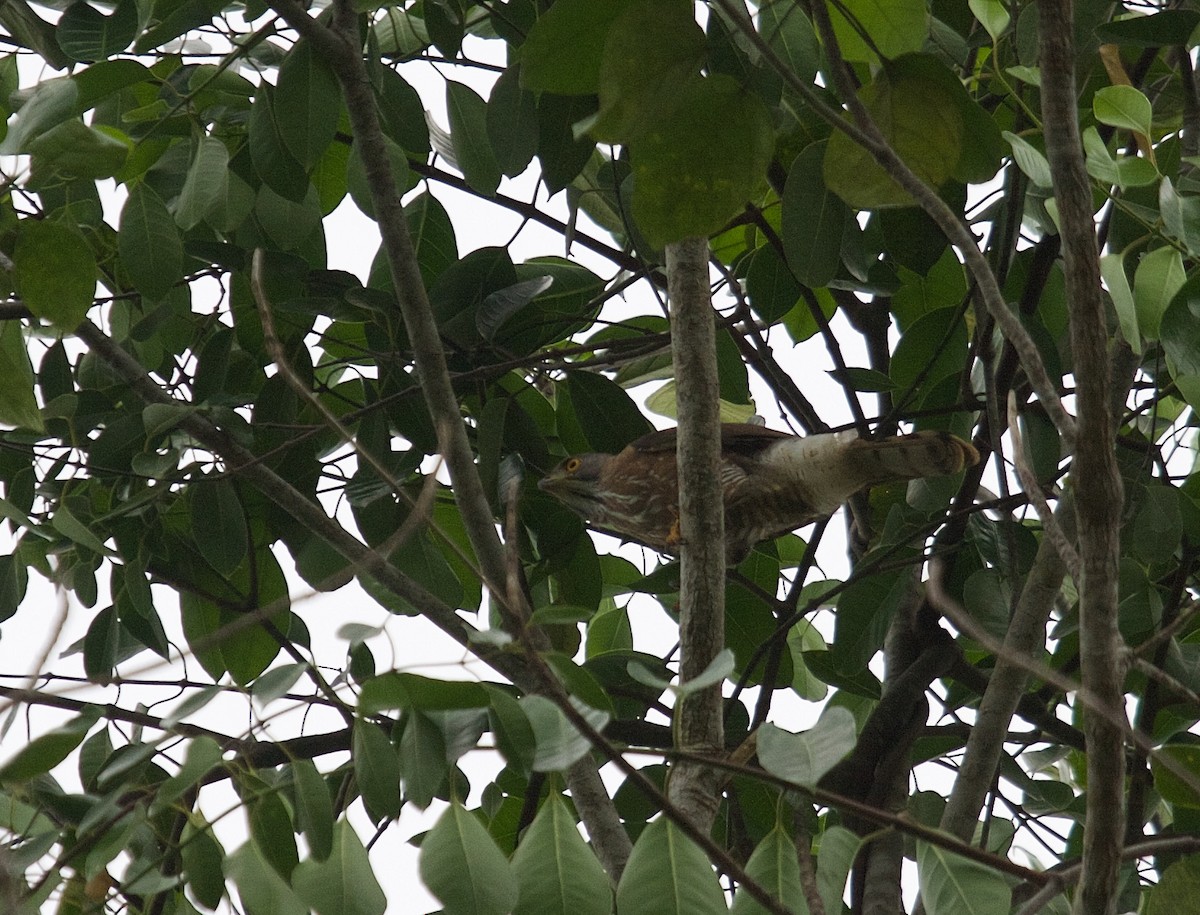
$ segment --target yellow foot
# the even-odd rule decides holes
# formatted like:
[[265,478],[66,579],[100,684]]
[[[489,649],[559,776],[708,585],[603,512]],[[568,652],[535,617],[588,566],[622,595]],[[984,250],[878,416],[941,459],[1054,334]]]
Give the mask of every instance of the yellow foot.
[[680,528],[680,522],[678,518],[675,518],[666,536],[666,544],[670,547],[678,547],[682,542],[682,538]]

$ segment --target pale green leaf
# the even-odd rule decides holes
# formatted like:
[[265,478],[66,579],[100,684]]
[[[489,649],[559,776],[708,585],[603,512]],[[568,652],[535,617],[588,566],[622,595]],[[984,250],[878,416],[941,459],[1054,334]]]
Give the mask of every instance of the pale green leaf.
[[419,862],[420,875],[426,886],[441,902],[446,913],[473,913],[477,915],[506,915],[516,903],[518,894],[517,880],[508,861],[476,817],[457,802],[453,802],[422,841]]
[[827,709],[812,729],[800,734],[789,733],[769,723],[760,728],[758,742],[758,755],[763,768],[779,777],[803,786],[812,787],[854,747],[857,736],[853,715],[845,708],[836,707]]
[[533,822],[523,835],[512,860],[512,868],[518,883],[518,897],[514,915],[608,915],[612,909],[612,890],[610,881],[593,852],[580,836],[577,825],[559,796],[553,793],[543,804]]

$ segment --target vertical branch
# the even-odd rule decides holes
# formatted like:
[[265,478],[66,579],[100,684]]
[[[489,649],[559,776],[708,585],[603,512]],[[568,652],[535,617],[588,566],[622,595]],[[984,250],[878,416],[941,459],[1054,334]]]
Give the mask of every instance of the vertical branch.
[[1109,391],[1111,370],[1090,187],[1085,169],[1077,119],[1073,4],[1068,0],[1038,0],[1043,125],[1059,217],[1077,395],[1077,444],[1071,470],[1082,571],[1080,584],[1080,645],[1082,685],[1100,707],[1084,714],[1087,749],[1087,805],[1081,885],[1074,909],[1087,915],[1111,915],[1116,909],[1124,810],[1124,719],[1122,641],[1117,625],[1117,572],[1119,557],[1119,524],[1124,493],[1116,465]]
[[358,12],[349,2],[335,3],[332,27],[326,27],[308,16],[293,0],[278,0],[272,7],[328,61],[340,83],[364,171],[403,321],[411,344],[415,369],[438,435],[439,447],[450,475],[456,499],[470,542],[476,553],[485,583],[496,601],[506,601],[504,554],[475,463],[447,366],[441,339],[420,272],[380,125],[373,91],[361,51]]
[[[1009,726],[1029,680],[1029,664],[1038,659],[1045,645],[1046,622],[1064,579],[1066,567],[1052,540],[1043,538],[1005,634],[1003,650],[997,653],[996,665],[990,677],[966,745],[964,757],[940,823],[943,829],[965,841],[972,841],[979,813],[994,781]],[[1071,500],[1066,499],[1057,513],[1069,537],[1074,527]]]
[[[719,395],[715,343],[715,318],[710,299],[707,240],[690,238],[667,246],[666,255],[673,359],[677,388],[678,416],[678,456],[681,557],[680,621],[681,679],[685,683],[703,672],[724,646],[724,519],[719,467],[720,442]],[[720,684],[681,698],[676,710],[675,739],[677,748],[694,753],[715,754],[723,750],[723,710]],[[681,761],[672,773],[668,795],[700,829],[707,832],[716,814],[720,778],[718,772],[702,764]]]

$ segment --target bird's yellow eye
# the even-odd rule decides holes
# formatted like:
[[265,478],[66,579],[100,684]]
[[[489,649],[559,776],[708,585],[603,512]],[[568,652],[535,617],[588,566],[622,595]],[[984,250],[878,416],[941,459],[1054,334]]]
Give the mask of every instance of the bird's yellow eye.
[[567,473],[574,473],[579,470],[582,464],[581,458],[576,457],[571,457],[565,463],[564,468]]

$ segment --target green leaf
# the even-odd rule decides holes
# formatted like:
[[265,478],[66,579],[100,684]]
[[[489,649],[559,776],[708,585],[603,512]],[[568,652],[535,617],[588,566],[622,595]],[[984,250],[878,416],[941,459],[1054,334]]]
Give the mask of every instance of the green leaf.
[[599,88],[599,78],[604,45],[610,28],[615,21],[635,0],[560,0],[538,18],[521,48],[521,85],[533,91],[572,95],[595,94]]
[[471,188],[485,196],[493,196],[499,184],[501,173],[489,140],[486,117],[486,103],[481,96],[465,84],[449,81],[447,85],[446,105],[450,124],[451,135],[458,166]]
[[554,194],[570,185],[594,159],[596,143],[588,134],[577,132],[577,126],[595,116],[596,100],[593,96],[572,97],[543,92],[538,98],[538,148],[537,155],[542,167],[542,178],[550,194]]
[[76,232],[59,222],[26,219],[21,221],[13,258],[14,277],[18,291],[29,310],[36,316],[51,322],[63,332],[74,331],[92,305],[96,292],[97,266],[94,254],[85,240]]
[[512,859],[512,870],[519,886],[514,915],[539,915],[558,912],[574,915],[608,915],[612,909],[612,890],[610,881],[593,852],[580,836],[577,825],[559,795],[553,793],[542,805],[536,817],[523,836]]
[[999,0],[969,0],[969,6],[976,19],[982,24],[994,42],[998,41],[1008,27],[1011,17],[1004,3]]
[[318,162],[335,135],[342,106],[342,97],[338,82],[326,60],[313,50],[309,42],[302,40],[295,43],[280,65],[274,101],[275,117],[281,139],[293,157],[307,170]]
[[368,717],[384,710],[401,709],[442,710],[455,709],[484,708],[489,705],[489,696],[482,683],[468,681],[445,681],[410,673],[393,671],[381,675],[364,684],[359,699],[359,712]]
[[1141,353],[1142,348],[1134,297],[1125,269],[1123,256],[1118,253],[1101,256],[1100,263],[1101,275],[1112,299],[1123,336],[1135,352]]
[[0,783],[7,785],[23,783],[48,772],[68,757],[83,741],[89,731],[101,717],[101,707],[88,705],[81,713],[67,722],[31,740],[0,766]]
[[[561,710],[548,698],[537,695],[530,695],[520,699],[520,707],[528,719],[536,739],[536,751],[532,765],[533,771],[546,772],[566,770],[590,750],[590,742],[567,719]],[[611,716],[572,699],[573,705],[594,728],[601,729],[606,726]]]
[[419,863],[420,875],[427,887],[441,902],[446,913],[470,912],[476,915],[506,915],[516,903],[518,894],[517,882],[508,861],[476,817],[455,800],[425,837],[421,845]]
[[344,820],[334,825],[335,842],[334,851],[325,861],[306,860],[300,863],[293,876],[292,882],[298,896],[319,915],[383,915],[387,907],[387,899],[379,883],[366,850],[352,826]]
[[486,122],[488,138],[498,166],[505,176],[514,177],[522,173],[531,162],[537,150],[538,132],[536,99],[533,93],[521,87],[519,66],[509,67],[494,83],[487,103]]
[[[837,40],[843,56],[850,61],[876,63],[880,53],[885,60],[922,49],[929,33],[930,17],[925,0],[847,0],[831,9],[830,15]],[[871,38],[873,44],[878,50],[878,54],[863,40],[860,30]]]
[[302,201],[308,193],[309,181],[303,166],[293,154],[283,139],[277,110],[278,96],[273,86],[263,81],[258,87],[249,117],[247,142],[251,160],[259,178],[281,196],[296,202]]
[[[807,904],[801,883],[796,846],[786,832],[777,824],[756,847],[746,865],[746,873],[785,907],[796,913],[807,913]],[[743,889],[739,889],[734,898],[731,915],[758,915],[768,911]]]
[[425,120],[423,103],[417,91],[392,68],[383,67],[373,76],[376,81],[376,86],[381,124],[386,136],[406,152],[423,161],[430,150],[429,130]]
[[893,615],[910,586],[907,577],[892,572],[857,578],[838,597],[835,621],[835,638],[831,651],[839,671],[846,675],[851,675],[865,669],[870,660],[883,645],[885,635]]
[[664,112],[658,128],[635,138],[629,145],[633,166],[634,188],[632,206],[634,217],[649,243],[656,247],[691,236],[706,236],[719,230],[753,198],[762,184],[775,142],[768,112],[759,97],[748,94],[733,78],[720,74],[706,78],[692,78],[679,87],[672,110]]
[[205,136],[200,139],[175,208],[175,221],[185,232],[199,224],[228,192],[229,178],[228,170],[229,160],[228,150],[223,142],[213,137]]
[[1158,340],[1162,316],[1187,279],[1181,253],[1173,247],[1165,246],[1153,250],[1143,255],[1136,268],[1133,291],[1138,327],[1142,337],[1147,340]]
[[138,29],[138,7],[134,0],[123,0],[117,4],[111,15],[106,16],[86,2],[78,0],[65,10],[58,22],[56,35],[59,46],[75,61],[104,60],[126,49],[136,36]]
[[498,748],[509,766],[527,777],[531,773],[536,751],[536,736],[517,699],[504,690],[494,686],[487,686],[491,702],[489,718]]
[[152,301],[160,301],[183,276],[183,249],[178,230],[173,219],[159,195],[148,184],[142,183],[133,187],[122,211],[118,233],[118,248],[124,268],[136,289]]
[[1193,407],[1200,406],[1200,280],[1193,278],[1181,288],[1163,314],[1159,330],[1169,369],[1184,396]]
[[661,817],[648,825],[642,832],[634,846],[617,889],[617,910],[623,915],[713,915],[728,911],[713,867],[698,846],[667,818]]
[[820,47],[812,25],[802,8],[789,0],[768,0],[759,5],[759,29],[768,44],[789,66],[792,71],[803,80],[812,81],[817,73],[820,59]]
[[420,712],[411,712],[405,718],[398,751],[400,768],[404,775],[404,800],[422,809],[427,808],[445,781],[449,771],[448,750],[445,732],[431,716]]
[[1116,85],[1099,88],[1093,98],[1093,112],[1097,120],[1108,125],[1136,132],[1149,136],[1151,131],[1152,110],[1150,100],[1141,92],[1132,86]]
[[17,321],[0,321],[0,376],[7,380],[0,387],[0,423],[24,427],[40,432],[44,428],[34,391],[33,372],[21,323]]
[[1002,134],[1012,147],[1014,160],[1023,173],[1032,181],[1035,186],[1048,189],[1052,187],[1052,180],[1048,161],[1045,154],[1021,137],[1006,131]]
[[805,787],[814,787],[820,779],[853,749],[857,736],[856,725],[852,714],[844,708],[833,707],[826,710],[812,729],[800,734],[792,734],[769,723],[763,725],[759,733],[759,758],[764,769],[779,777]]
[[898,390],[903,391],[912,388],[920,392],[928,392],[941,380],[955,375],[963,369],[968,345],[966,327],[954,308],[941,308],[922,315],[906,329],[896,347],[890,367],[892,380]]
[[89,526],[76,517],[66,502],[59,502],[51,521],[52,528],[73,542],[78,544],[95,553],[102,555],[112,555],[110,551]]
[[243,906],[248,915],[309,915],[309,909],[296,895],[288,884],[266,861],[254,841],[249,841],[227,858],[226,871],[237,889]]
[[379,725],[357,719],[353,730],[351,754],[359,789],[370,816],[376,821],[383,818],[393,819],[398,816],[401,808],[400,785],[401,775],[397,750]]
[[1158,203],[1163,225],[1167,235],[1183,242],[1188,253],[1194,255],[1200,252],[1200,197],[1180,195],[1175,189],[1170,179],[1164,177],[1160,186]]
[[155,792],[151,806],[151,814],[155,815],[169,809],[174,801],[195,785],[221,763],[223,750],[213,738],[204,735],[188,740],[184,762],[175,774],[160,784]]
[[271,702],[284,696],[295,684],[308,668],[307,663],[297,662],[271,669],[260,676],[256,679],[251,689],[251,693],[260,706],[266,706]]
[[427,287],[431,286],[444,270],[458,260],[458,248],[454,229],[446,210],[439,201],[428,192],[424,192],[413,199],[405,208],[405,214],[422,277]]
[[39,85],[19,110],[15,124],[11,125],[0,147],[0,154],[11,155],[27,152],[30,143],[40,135],[77,114],[80,95],[80,89],[75,80],[62,78],[48,80]]
[[1155,787],[1164,800],[1179,807],[1200,810],[1200,791],[1195,787],[1200,773],[1200,746],[1173,744],[1161,748],[1151,759],[1151,770],[1154,776]]
[[1128,17],[1098,24],[1095,28],[1095,35],[1103,42],[1144,48],[1186,44],[1200,22],[1200,13],[1190,9],[1161,10],[1149,15],[1132,15]]
[[826,142],[810,144],[796,158],[789,169],[782,201],[782,240],[788,263],[800,282],[810,287],[826,286],[837,273],[841,265],[842,240],[846,224],[851,215],[845,203],[826,187],[821,168],[826,152]]
[[[366,175],[365,164],[361,158],[359,144],[352,144],[346,164],[346,182],[347,188],[356,206],[368,217],[375,218],[375,206]],[[397,196],[403,195],[412,185],[414,177],[408,165],[407,154],[400,147],[385,136],[384,143],[387,152]]]
[[1186,910],[1193,905],[1200,892],[1200,855],[1191,854],[1173,862],[1162,872],[1157,884],[1148,891],[1144,910],[1147,915],[1175,915]]
[[617,385],[601,374],[584,371],[572,371],[567,374],[566,388],[575,416],[601,420],[590,422],[581,430],[589,450],[616,454],[631,441],[651,431],[652,427],[628,395]]
[[328,785],[311,760],[298,758],[291,765],[295,795],[296,825],[305,836],[313,860],[325,861],[333,851],[334,829],[335,825],[332,799]]
[[289,880],[298,862],[298,852],[290,813],[277,791],[254,779],[250,779],[246,804],[251,836],[264,858],[281,877]]
[[248,520],[235,484],[229,479],[198,480],[188,490],[191,526],[191,531],[200,552],[212,567],[221,573],[228,574],[238,567],[247,556],[249,545],[247,529]]
[[277,247],[283,251],[294,251],[301,248],[322,230],[320,202],[316,188],[310,184],[303,200],[299,202],[290,200],[277,193],[270,186],[263,185],[259,189],[255,202],[254,213],[260,224]]
[[129,158],[130,148],[128,140],[114,136],[110,132],[90,127],[75,119],[70,119],[52,128],[31,141],[28,146],[31,157],[30,186],[41,186],[80,179],[92,181],[117,175]]
[[225,860],[224,850],[213,834],[210,826],[197,814],[193,814],[185,823],[180,844],[184,876],[195,899],[203,906],[213,910],[218,906],[226,891],[225,875],[223,867]]
[[817,865],[817,879],[818,889],[825,906],[826,912],[836,912],[841,909],[847,880],[857,854],[864,842],[860,837],[845,827],[834,826],[825,830],[821,838],[821,845]]
[[635,0],[613,24],[606,40],[601,66],[599,86],[600,109],[592,128],[595,138],[607,142],[626,142],[645,133],[659,128],[660,120],[675,102],[675,93],[699,70],[705,59],[705,39],[691,4],[677,0]]
[[1011,890],[1004,876],[992,868],[949,852],[933,844],[918,839],[916,857],[921,896],[929,915],[1007,915],[1011,906]]
[[[877,73],[874,81],[864,86],[857,94],[899,156],[917,176],[936,188],[956,174],[963,156],[967,111],[972,104],[957,78],[934,57],[914,54],[889,64]],[[824,160],[825,184],[851,207],[863,209],[912,205],[912,198],[875,162],[874,157],[838,130],[829,139]]]

